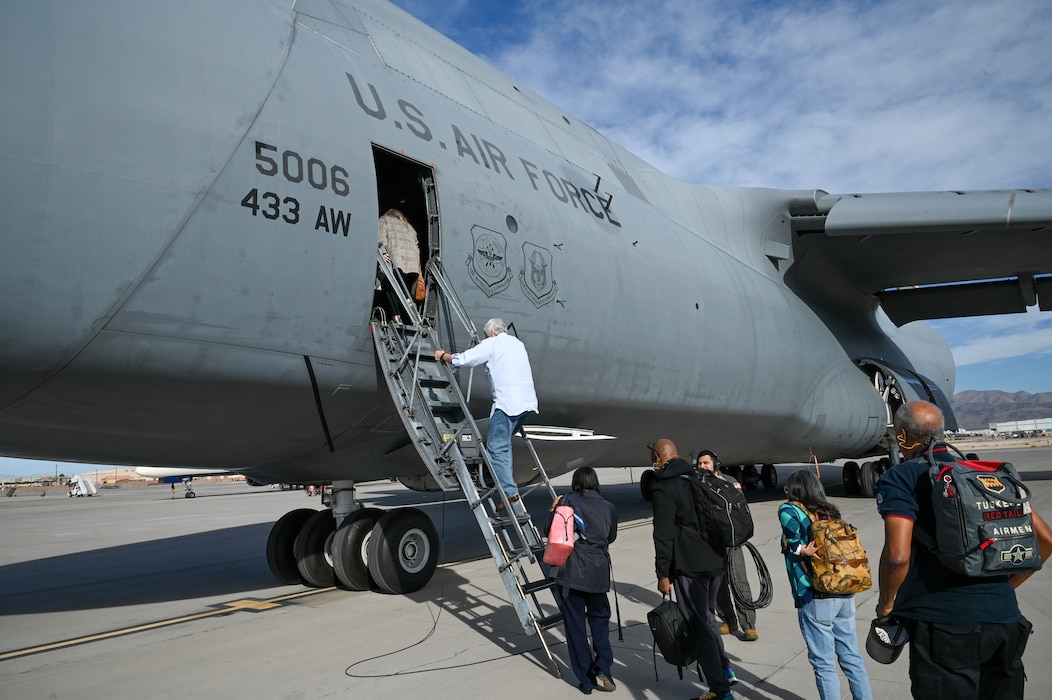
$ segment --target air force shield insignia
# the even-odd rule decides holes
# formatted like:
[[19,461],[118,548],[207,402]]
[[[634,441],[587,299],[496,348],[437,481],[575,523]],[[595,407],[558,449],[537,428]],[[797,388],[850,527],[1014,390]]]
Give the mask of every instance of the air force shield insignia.
[[520,274],[520,283],[527,298],[538,308],[552,301],[557,291],[557,285],[554,280],[552,266],[552,255],[548,250],[527,242],[523,244],[524,265]]
[[476,285],[490,297],[504,290],[510,285],[512,278],[507,262],[506,241],[501,234],[475,225],[472,229],[473,242],[472,253],[466,260],[469,274]]

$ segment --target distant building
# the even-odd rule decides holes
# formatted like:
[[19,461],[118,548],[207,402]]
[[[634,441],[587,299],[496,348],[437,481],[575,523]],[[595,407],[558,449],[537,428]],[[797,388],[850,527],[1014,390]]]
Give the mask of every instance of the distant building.
[[1047,433],[1052,432],[1052,418],[1042,418],[991,424],[991,428],[999,435],[1013,435],[1019,437],[1035,437]]

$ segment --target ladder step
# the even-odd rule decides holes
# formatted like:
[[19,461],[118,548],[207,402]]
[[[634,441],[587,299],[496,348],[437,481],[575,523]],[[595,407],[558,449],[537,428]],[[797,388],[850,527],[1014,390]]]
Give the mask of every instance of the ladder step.
[[550,589],[555,589],[558,585],[555,579],[548,578],[536,581],[528,582],[522,587],[524,595],[531,595],[537,592]]
[[503,570],[509,569],[520,560],[528,556],[528,552],[524,549],[508,549],[507,554],[508,561],[503,568],[498,566],[498,569]]
[[549,616],[536,619],[536,625],[539,629],[544,630],[550,629],[559,625],[563,622],[563,614],[560,612]]
[[450,386],[450,382],[443,378],[421,378],[418,383],[425,388],[445,388]]
[[530,517],[529,513],[519,514],[515,514],[513,518],[502,514],[506,511],[501,511],[501,514],[498,514],[491,517],[491,521],[494,525],[506,528],[511,526],[513,522],[517,520],[520,525],[524,524],[530,521]]
[[427,406],[433,411],[446,412],[457,411],[461,411],[462,407],[460,403],[454,400],[450,400],[440,396],[433,398],[429,398],[425,401]]

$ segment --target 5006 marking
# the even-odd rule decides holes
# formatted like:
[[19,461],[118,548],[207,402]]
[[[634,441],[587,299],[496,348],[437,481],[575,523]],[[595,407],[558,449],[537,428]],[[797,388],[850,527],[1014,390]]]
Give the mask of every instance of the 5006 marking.
[[311,157],[304,162],[303,157],[293,150],[285,150],[277,157],[277,146],[255,141],[256,167],[257,171],[266,176],[276,176],[280,173],[289,183],[301,183],[305,178],[312,188],[319,190],[331,189],[335,195],[344,196],[349,195],[348,171],[340,165],[328,166],[319,159]]

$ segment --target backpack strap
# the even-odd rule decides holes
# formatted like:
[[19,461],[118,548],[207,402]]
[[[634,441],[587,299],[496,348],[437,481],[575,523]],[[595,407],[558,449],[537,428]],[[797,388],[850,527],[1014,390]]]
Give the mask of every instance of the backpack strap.
[[796,501],[789,501],[790,504],[798,508],[812,522],[818,519],[815,513],[809,510],[802,502]]
[[913,538],[923,547],[934,556],[937,556],[938,547],[936,542],[932,535],[920,527],[919,528],[915,522],[912,532]]
[[[807,536],[810,537],[810,524],[816,521],[816,514],[809,510],[802,502],[796,501],[789,501],[790,504],[794,506],[804,514],[810,521],[807,527]],[[813,576],[813,570],[811,562],[808,558],[796,555],[800,565],[808,575],[809,577]],[[783,541],[783,554],[788,550],[787,543]],[[785,539],[783,534],[783,540]]]

